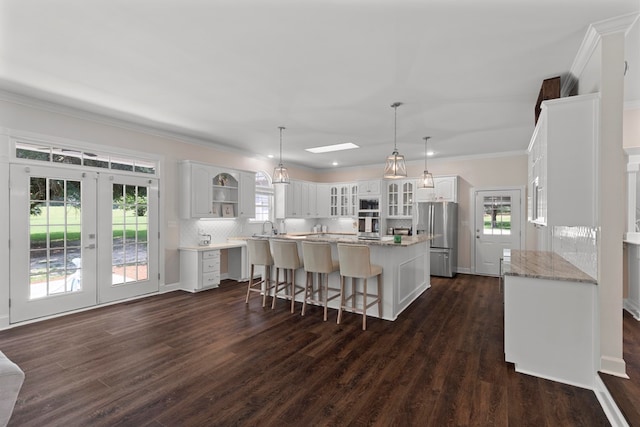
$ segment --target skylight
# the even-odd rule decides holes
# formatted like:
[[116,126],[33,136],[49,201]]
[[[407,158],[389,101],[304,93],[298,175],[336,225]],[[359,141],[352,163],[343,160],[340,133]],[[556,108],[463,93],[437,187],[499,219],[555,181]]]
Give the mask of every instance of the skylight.
[[355,144],[351,143],[343,143],[341,144],[337,144],[310,148],[304,149],[315,154],[322,153],[337,151],[359,148],[359,146]]

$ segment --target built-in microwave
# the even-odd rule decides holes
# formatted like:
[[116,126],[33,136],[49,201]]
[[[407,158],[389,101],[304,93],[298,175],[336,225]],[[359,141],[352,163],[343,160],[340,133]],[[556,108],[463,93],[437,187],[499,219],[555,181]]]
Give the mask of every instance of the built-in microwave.
[[359,201],[359,211],[378,211],[379,213],[379,202],[380,202],[379,198],[375,197],[368,197],[364,198],[360,198]]

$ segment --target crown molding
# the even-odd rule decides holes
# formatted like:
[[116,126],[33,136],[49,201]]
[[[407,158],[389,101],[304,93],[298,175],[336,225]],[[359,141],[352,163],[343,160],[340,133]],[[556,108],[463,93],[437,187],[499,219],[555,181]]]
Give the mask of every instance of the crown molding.
[[569,73],[570,78],[566,79],[561,89],[561,97],[569,96],[579,78],[582,74],[603,36],[619,33],[627,34],[639,18],[640,13],[635,12],[590,24],[575,57]]
[[[172,130],[166,129],[168,125],[148,119],[111,110],[99,113],[68,105],[43,99],[35,96],[21,94],[5,89],[0,86],[0,100],[50,112],[114,127],[163,138],[235,154],[247,157],[247,151],[218,143],[215,141],[186,134],[179,129]],[[287,160],[287,165],[300,170],[315,173],[319,170]],[[272,160],[265,157],[265,161]],[[95,108],[93,105],[86,108]],[[121,117],[126,114],[127,118]]]

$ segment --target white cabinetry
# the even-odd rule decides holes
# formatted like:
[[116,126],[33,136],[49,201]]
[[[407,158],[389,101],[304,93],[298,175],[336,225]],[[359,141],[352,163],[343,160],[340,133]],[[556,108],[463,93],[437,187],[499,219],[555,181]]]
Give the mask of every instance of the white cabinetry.
[[423,201],[439,201],[458,202],[457,198],[458,176],[438,176],[434,178],[434,188],[430,189],[420,188],[416,188],[416,201],[420,202]]
[[415,180],[394,180],[386,183],[387,193],[386,191],[387,208],[386,213],[388,218],[403,218],[407,219],[412,218],[414,201],[414,195],[416,184]]
[[255,218],[255,182],[256,178],[254,172],[240,172],[240,190],[238,208],[238,216],[246,218]]
[[357,185],[358,185],[358,195],[361,196],[380,195],[381,191],[381,180],[370,180],[368,181],[359,181]]
[[316,184],[316,218],[327,218],[331,216],[330,203],[330,184]]
[[595,200],[596,194],[596,165],[598,140],[599,94],[591,94],[543,101],[542,110],[529,147],[528,178],[528,220],[537,224],[551,226],[596,226],[597,213]]
[[251,217],[255,216],[255,173],[223,169],[215,166],[189,161],[182,161],[180,165],[181,194],[180,199],[180,217],[185,219],[194,218],[220,218]]
[[181,251],[180,262],[180,280],[182,289],[193,291],[197,291],[205,289],[218,287],[220,280],[220,250],[207,250],[205,251]]
[[353,183],[342,183],[338,184],[329,184],[329,199],[330,217],[353,217],[356,215],[357,195],[357,184]]
[[599,350],[596,343],[597,319],[597,285],[590,283],[556,280],[549,280],[507,275],[504,279],[504,343],[505,361],[514,363],[516,371],[581,387],[592,389],[599,365]]
[[295,180],[291,180],[288,185],[278,185],[275,190],[276,204],[276,218],[280,219],[287,218],[315,218],[319,217],[317,194],[317,184],[310,182]]

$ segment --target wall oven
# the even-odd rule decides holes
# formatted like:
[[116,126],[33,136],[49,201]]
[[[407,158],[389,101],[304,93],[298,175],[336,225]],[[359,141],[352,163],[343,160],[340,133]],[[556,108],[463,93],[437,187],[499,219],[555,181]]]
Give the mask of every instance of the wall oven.
[[379,198],[366,197],[368,198],[360,198],[358,202],[358,239],[380,239],[381,218],[380,217],[380,202]]

